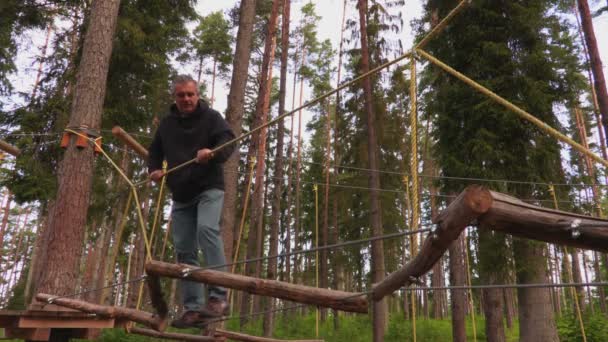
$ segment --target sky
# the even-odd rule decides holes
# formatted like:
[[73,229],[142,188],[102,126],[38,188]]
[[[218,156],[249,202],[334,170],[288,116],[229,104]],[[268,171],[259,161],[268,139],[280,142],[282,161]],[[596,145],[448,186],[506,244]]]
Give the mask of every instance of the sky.
[[[44,43],[45,33],[43,29],[38,31],[30,31],[20,37],[22,49],[18,53],[16,63],[19,69],[11,78],[14,83],[16,92],[29,93],[33,86],[37,69],[36,56],[40,54],[40,49]],[[318,29],[318,36],[320,40],[329,39],[336,50],[339,44],[340,27],[342,16],[343,0],[292,0],[292,28],[299,19],[301,6],[310,1],[315,4],[317,12],[321,17]],[[405,0],[405,4],[402,10],[403,18],[405,23],[401,38],[406,51],[412,44],[413,36],[411,27],[409,23],[414,19],[420,18],[422,14],[422,0]],[[594,19],[595,30],[600,49],[600,54],[604,64],[604,71],[608,75],[608,13]],[[206,15],[215,11],[225,11],[235,6],[240,1],[234,0],[199,0],[196,8],[199,15]],[[224,81],[218,81],[216,87],[216,93],[214,107],[221,112],[225,111],[229,85]],[[347,18],[357,18],[358,14],[353,1],[348,1],[346,12]],[[178,71],[182,73],[188,73],[196,75],[195,65],[177,65]],[[14,107],[20,104],[21,100],[17,97],[1,99],[7,107]],[[291,85],[288,85],[288,98],[286,103],[291,104]],[[210,76],[203,76],[203,81],[210,83]],[[305,97],[309,90],[305,89]],[[337,60],[332,62],[337,65]],[[306,112],[304,118],[306,122]]]

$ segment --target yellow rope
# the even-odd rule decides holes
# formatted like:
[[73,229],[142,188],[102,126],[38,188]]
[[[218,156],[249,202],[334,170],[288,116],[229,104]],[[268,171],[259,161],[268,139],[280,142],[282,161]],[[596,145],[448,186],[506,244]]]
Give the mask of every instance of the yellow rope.
[[427,34],[416,46],[415,49],[420,49],[424,47],[428,42],[442,31],[447,25],[451,20],[456,15],[469,4],[471,3],[471,0],[462,0],[451,12]]
[[[153,219],[153,223],[150,236],[150,242],[151,246],[154,246],[154,244],[156,229],[160,215],[161,207],[163,196],[163,192],[165,187],[166,181],[166,177],[163,177],[161,181],[160,190],[159,188],[159,193],[155,209],[155,214]],[[167,168],[167,162],[163,160],[162,167],[163,172],[166,172]]]
[[571,147],[588,156],[608,168],[608,162],[583,146],[579,144],[569,137],[560,132],[534,116],[515,105],[483,86],[459,72],[444,63],[421,49],[415,51],[431,62],[479,92],[489,97],[489,98],[502,105],[516,114],[535,125],[542,131],[559,140],[571,146]]
[[[315,248],[317,248],[315,255],[315,287],[319,288],[319,253],[318,249],[319,245],[319,233],[318,210],[318,185],[314,183],[313,189],[315,196]],[[316,337],[319,338],[319,309],[317,306],[316,311]]]
[[[250,172],[249,172],[247,188],[245,194],[245,198],[241,218],[239,226],[239,230],[237,243],[234,254],[231,269],[231,273],[235,273],[238,258],[239,254],[240,246],[245,223],[246,212],[247,212],[250,194],[254,172],[256,159],[254,155],[250,160]],[[233,291],[230,291],[230,302],[232,308],[233,306]]]
[[[570,287],[574,299],[577,316],[583,339],[584,342],[587,342],[587,339],[585,331],[584,324],[580,307],[579,301],[579,297],[575,287]],[[549,184],[549,191],[552,197],[554,204],[555,209],[559,211],[559,208],[556,193],[553,184]],[[572,267],[570,267],[566,270],[570,279],[569,280],[571,283],[573,280],[572,271]],[[563,247],[566,254],[563,257],[568,258],[569,251],[567,247]]]
[[[411,230],[418,226],[419,216],[418,179],[418,167],[417,142],[418,138],[417,133],[418,124],[417,117],[417,88],[416,65],[416,61],[413,54],[410,59],[410,132],[411,149],[410,164],[411,181],[412,211]],[[411,291],[412,326],[413,341],[416,342],[416,291]],[[412,260],[417,252],[417,239],[415,235],[412,235],[410,247],[410,253]]]

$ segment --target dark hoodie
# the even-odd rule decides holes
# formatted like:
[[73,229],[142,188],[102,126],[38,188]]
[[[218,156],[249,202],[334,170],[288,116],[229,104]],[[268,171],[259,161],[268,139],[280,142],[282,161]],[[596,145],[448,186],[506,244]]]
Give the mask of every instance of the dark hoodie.
[[[163,159],[167,160],[169,169],[195,158],[198,150],[205,148],[212,149],[234,138],[234,134],[226,122],[218,112],[212,109],[204,101],[200,101],[195,111],[189,114],[180,114],[175,104],[171,105],[170,114],[163,118],[149,148],[148,168],[149,172],[161,169]],[[224,182],[222,165],[234,151],[234,143],[215,153],[215,157],[205,164],[194,163],[168,174],[167,179],[167,184],[172,192],[174,200],[178,202],[187,202],[202,192],[209,189],[224,189]]]

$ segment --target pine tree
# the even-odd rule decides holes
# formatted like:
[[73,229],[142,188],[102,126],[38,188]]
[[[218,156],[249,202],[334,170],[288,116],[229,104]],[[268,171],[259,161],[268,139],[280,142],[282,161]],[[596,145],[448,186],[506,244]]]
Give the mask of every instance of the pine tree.
[[[430,51],[448,64],[532,113],[552,126],[559,127],[555,111],[555,105],[567,103],[572,97],[577,83],[569,83],[578,70],[567,69],[561,72],[562,66],[571,56],[563,32],[567,32],[557,16],[550,13],[554,8],[552,1],[537,0],[524,4],[481,1],[475,3],[450,24],[450,28],[428,46]],[[442,176],[471,177],[486,179],[512,179],[543,182],[557,182],[564,179],[561,170],[559,146],[555,140],[520,120],[511,113],[477,94],[467,86],[433,69],[428,76],[432,78],[426,102],[429,110],[434,114],[434,125],[437,142],[435,151]],[[519,289],[520,337],[522,341],[557,340],[554,318],[547,289]],[[545,282],[546,245],[514,238],[513,244],[518,282]],[[496,271],[504,268],[506,250],[504,236],[480,231],[480,263],[481,281],[488,283],[502,282],[506,275]],[[484,305],[487,321],[486,331],[489,340],[504,341],[504,335],[497,327],[502,324],[502,316],[495,309]],[[547,195],[547,189],[532,189],[527,185],[509,183],[502,190],[524,198]],[[428,1],[427,21],[433,8],[445,15],[457,2]],[[443,191],[458,192],[464,185],[447,181],[442,184]],[[500,294],[488,290],[483,294],[495,303],[500,303]]]

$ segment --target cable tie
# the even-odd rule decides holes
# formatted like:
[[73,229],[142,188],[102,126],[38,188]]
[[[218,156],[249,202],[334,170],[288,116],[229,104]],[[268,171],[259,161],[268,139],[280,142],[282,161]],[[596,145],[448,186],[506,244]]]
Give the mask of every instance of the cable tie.
[[47,303],[49,304],[53,304],[54,300],[58,298],[56,297],[51,297],[47,299]]
[[189,268],[184,268],[181,272],[182,279],[183,278],[185,278],[189,276],[193,270]]

